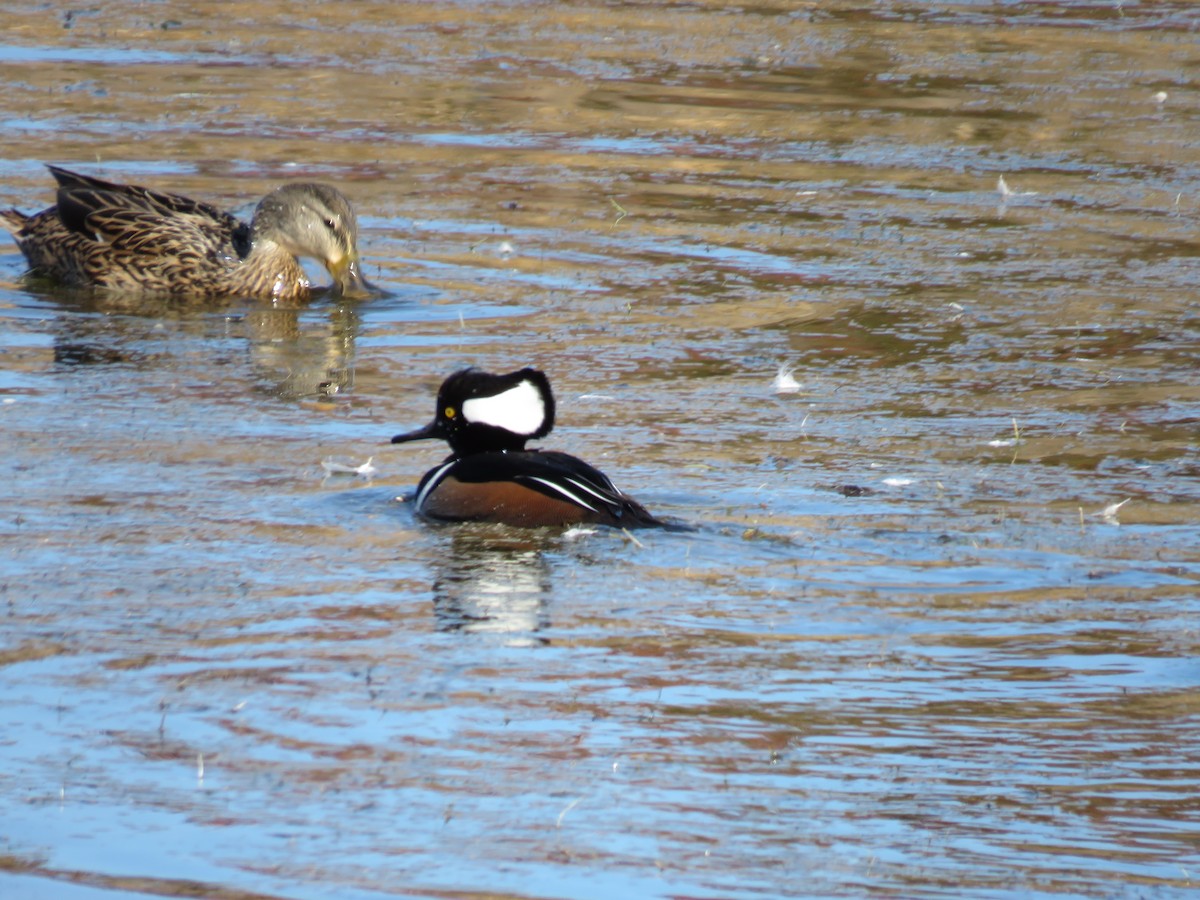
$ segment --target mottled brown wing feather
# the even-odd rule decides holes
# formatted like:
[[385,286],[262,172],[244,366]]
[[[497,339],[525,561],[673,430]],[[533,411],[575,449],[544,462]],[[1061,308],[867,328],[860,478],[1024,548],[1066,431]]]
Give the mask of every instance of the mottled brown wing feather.
[[165,216],[147,211],[111,208],[94,212],[87,216],[87,223],[99,239],[106,243],[114,250],[141,256],[167,256],[189,248],[196,257],[208,259],[215,263],[231,262],[237,258],[237,252],[230,240],[228,233],[210,220],[188,216]]
[[59,215],[67,229],[94,237],[112,216],[125,212],[141,212],[157,217],[158,221],[184,221],[193,223],[208,239],[227,243],[237,258],[245,258],[250,249],[250,226],[235,217],[212,206],[183,196],[155,191],[140,186],[117,184],[50,165],[49,169],[59,183],[58,200]]
[[[127,277],[152,285],[167,286],[168,291],[186,293],[216,283],[222,269],[237,266],[233,248],[218,229],[181,217],[161,217],[150,213],[129,211],[111,211],[95,216],[98,231],[108,240],[89,257],[88,273],[94,282],[102,284],[112,280],[114,268],[125,272]],[[119,260],[119,267],[112,264]]]
[[41,275],[56,278],[69,285],[84,285],[88,283],[87,260],[97,245],[91,239],[66,229],[58,215],[54,207],[26,217],[14,210],[4,217],[18,245],[26,257],[32,271]]

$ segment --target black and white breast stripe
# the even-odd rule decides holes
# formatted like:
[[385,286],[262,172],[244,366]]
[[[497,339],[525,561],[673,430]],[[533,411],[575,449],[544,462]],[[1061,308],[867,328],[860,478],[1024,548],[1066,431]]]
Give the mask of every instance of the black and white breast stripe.
[[419,487],[414,502],[414,506],[417,512],[422,512],[429,497],[446,476],[451,468],[458,463],[458,459],[452,459],[427,473]]

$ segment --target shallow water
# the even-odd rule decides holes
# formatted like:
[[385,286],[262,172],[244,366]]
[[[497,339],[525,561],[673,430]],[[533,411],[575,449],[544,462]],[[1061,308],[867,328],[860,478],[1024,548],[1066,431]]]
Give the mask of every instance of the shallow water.
[[[21,255],[0,244],[0,497],[0,892],[5,897],[223,896],[296,898],[409,896],[616,897],[1191,895],[1200,866],[1200,544],[1197,186],[1200,182],[1199,14],[1190,3],[704,4],[315,4],[242,8],[114,4],[70,13],[22,3],[6,11],[1,204],[37,210],[53,197],[43,159],[197,196],[243,212],[280,180],[317,177],[342,187],[360,211],[362,250],[386,298],[279,309],[248,301],[170,305],[78,296],[24,281]],[[546,442],[595,462],[654,511],[696,525],[692,533],[550,533],[426,525],[396,501],[445,451],[432,445],[387,446],[389,435],[428,421],[441,377],[467,363],[499,371],[530,363],[546,368],[559,392],[559,427]],[[325,474],[328,458],[377,467],[373,478]],[[794,392],[772,386],[780,366],[793,367]]]

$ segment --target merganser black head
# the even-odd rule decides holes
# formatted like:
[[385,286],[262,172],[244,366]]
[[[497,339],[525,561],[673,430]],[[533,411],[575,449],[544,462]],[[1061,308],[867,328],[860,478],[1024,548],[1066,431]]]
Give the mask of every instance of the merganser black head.
[[478,369],[468,368],[454,373],[445,380],[438,392],[436,417],[424,428],[392,437],[393,444],[430,438],[445,440],[456,455],[493,451],[522,451],[527,441],[547,436],[553,428],[555,416],[555,402],[549,382],[544,373],[531,367],[505,374],[491,374]]

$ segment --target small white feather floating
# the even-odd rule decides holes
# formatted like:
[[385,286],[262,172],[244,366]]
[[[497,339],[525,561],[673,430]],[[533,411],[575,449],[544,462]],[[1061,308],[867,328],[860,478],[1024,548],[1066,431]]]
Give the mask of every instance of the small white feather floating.
[[1100,516],[1106,523],[1114,525],[1120,525],[1118,514],[1123,506],[1129,502],[1133,498],[1126,498],[1125,500],[1115,503],[1109,505],[1094,515]]
[[780,366],[772,383],[772,390],[778,394],[785,394],[796,393],[801,389],[801,385],[794,377],[795,366],[788,366],[785,364]]
[[364,478],[369,478],[376,474],[378,470],[373,464],[373,457],[369,457],[367,461],[360,465],[345,464],[337,461],[331,457],[323,459],[321,464],[327,475],[343,474],[356,476]]
[[1000,175],[997,182],[997,191],[1003,200],[1007,200],[1013,197],[1036,196],[1038,192],[1034,191],[1013,191],[1007,183],[1003,175]]

